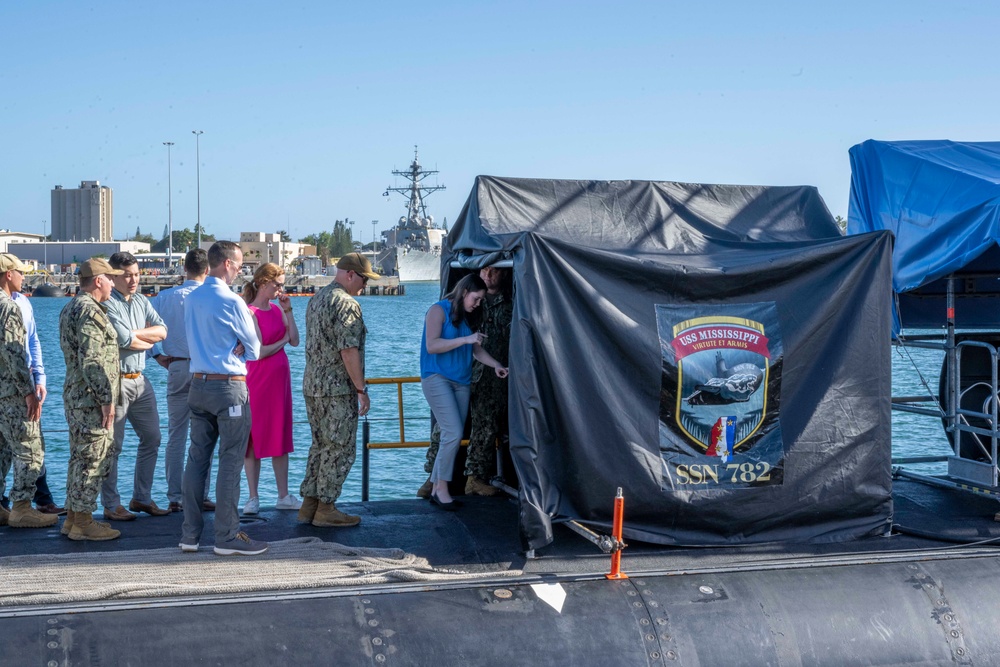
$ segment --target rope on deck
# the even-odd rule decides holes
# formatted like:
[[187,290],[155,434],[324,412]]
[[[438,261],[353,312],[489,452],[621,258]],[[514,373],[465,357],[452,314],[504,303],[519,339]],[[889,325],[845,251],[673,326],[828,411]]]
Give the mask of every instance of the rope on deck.
[[302,537],[272,542],[267,552],[259,556],[216,556],[209,545],[194,553],[183,553],[177,547],[130,551],[2,557],[0,561],[0,608],[5,607],[124,599],[308,589],[322,587],[372,585],[408,582],[447,582],[474,580],[480,578],[517,577],[523,573],[517,569],[470,573],[452,569],[435,568],[425,559],[398,549],[351,547],[313,537]]

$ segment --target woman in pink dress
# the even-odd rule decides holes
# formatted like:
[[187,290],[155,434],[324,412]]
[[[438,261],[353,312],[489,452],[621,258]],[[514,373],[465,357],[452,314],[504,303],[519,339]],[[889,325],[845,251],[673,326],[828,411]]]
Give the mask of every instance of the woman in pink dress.
[[[258,487],[262,458],[271,458],[278,491],[277,509],[298,510],[302,502],[288,492],[288,454],[293,451],[292,434],[292,401],[290,367],[284,348],[286,344],[299,346],[299,334],[293,317],[290,299],[283,291],[285,277],[283,269],[274,263],[267,263],[260,266],[254,274],[251,282],[244,287],[243,296],[254,316],[261,344],[259,360],[247,363],[247,379],[252,425],[244,463],[250,497],[243,509],[243,514],[257,514],[259,510]],[[271,303],[277,298],[278,304]]]

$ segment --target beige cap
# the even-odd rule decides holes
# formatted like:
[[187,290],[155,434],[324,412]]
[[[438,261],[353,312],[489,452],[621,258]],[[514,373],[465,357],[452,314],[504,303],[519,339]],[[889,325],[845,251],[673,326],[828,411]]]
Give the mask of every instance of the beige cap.
[[372,266],[368,258],[358,252],[354,252],[342,256],[337,263],[337,268],[346,271],[353,271],[370,279],[378,279],[381,277],[372,270]]
[[5,273],[9,271],[18,271],[23,272],[31,270],[30,266],[23,263],[19,258],[12,254],[8,253],[2,253],[0,256],[0,273]]
[[124,271],[114,269],[107,260],[100,258],[92,258],[80,264],[79,277],[86,278],[102,275],[122,275]]

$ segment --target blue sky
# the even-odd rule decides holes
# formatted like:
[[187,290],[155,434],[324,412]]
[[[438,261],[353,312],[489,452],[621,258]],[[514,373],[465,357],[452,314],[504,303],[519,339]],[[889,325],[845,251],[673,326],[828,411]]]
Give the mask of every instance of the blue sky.
[[294,238],[331,228],[335,219],[358,220],[354,236],[370,243],[373,219],[385,230],[405,211],[401,197],[383,198],[393,168],[406,168],[418,143],[423,166],[441,170],[437,180],[448,188],[427,198],[437,221],[456,218],[477,174],[528,177],[667,180],[694,182],[817,186],[834,215],[847,216],[850,172],[847,149],[865,139],[999,140],[1000,72],[995,51],[1000,4],[979,2],[644,2],[288,2],[68,2],[0,0],[0,120],[0,227],[39,232],[49,216],[49,192],[55,184],[76,188],[81,180],[99,180],[115,190],[115,233],[161,233],[167,221],[167,151],[162,142],[172,141],[173,226],[193,228],[196,214],[195,128],[201,131],[201,216],[206,229],[221,238],[288,227]]

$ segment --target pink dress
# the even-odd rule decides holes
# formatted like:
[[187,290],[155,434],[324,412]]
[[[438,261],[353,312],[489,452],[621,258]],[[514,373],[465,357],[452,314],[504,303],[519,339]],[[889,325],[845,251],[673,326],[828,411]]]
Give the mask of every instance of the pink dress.
[[[256,458],[278,457],[293,452],[292,435],[292,402],[290,368],[287,355],[283,349],[275,354],[260,360],[247,362],[247,382],[251,415],[251,431],[248,447],[248,453],[252,450]],[[250,310],[256,318],[261,332],[262,345],[274,344],[286,334],[281,308],[272,304],[269,309],[263,310],[251,305]]]

